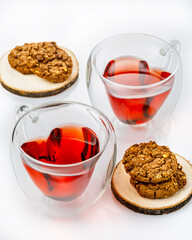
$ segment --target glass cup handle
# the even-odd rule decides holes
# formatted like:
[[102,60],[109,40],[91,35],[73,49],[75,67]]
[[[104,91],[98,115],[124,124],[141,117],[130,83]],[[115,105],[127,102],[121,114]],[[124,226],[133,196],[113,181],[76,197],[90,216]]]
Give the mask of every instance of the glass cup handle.
[[[24,105],[20,105],[16,107],[15,116],[17,122],[24,114],[28,112],[30,108],[28,107],[30,106]],[[34,116],[31,112],[29,115],[28,113],[29,118],[31,119],[32,123],[36,123],[38,121],[39,117],[38,116]]]
[[171,47],[171,46],[179,53],[180,53],[181,47],[181,45],[179,41],[177,40],[172,40],[172,42],[171,40],[169,44],[171,45],[165,46],[165,47],[160,49],[160,53],[162,56],[166,56],[167,53]]

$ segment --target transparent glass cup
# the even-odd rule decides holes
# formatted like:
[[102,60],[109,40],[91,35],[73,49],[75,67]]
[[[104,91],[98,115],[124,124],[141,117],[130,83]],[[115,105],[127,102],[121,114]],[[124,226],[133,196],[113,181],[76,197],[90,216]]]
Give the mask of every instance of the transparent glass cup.
[[[181,91],[182,81],[182,67],[179,54],[180,48],[180,43],[176,40],[171,41],[170,43],[153,36],[142,34],[121,34],[104,40],[94,47],[88,60],[87,69],[87,86],[90,99],[93,106],[105,113],[112,122],[115,128],[117,135],[126,135],[127,137],[131,137],[138,133],[138,130],[143,132],[145,135],[150,134],[158,129],[166,122],[176,105]],[[139,62],[139,64],[147,63],[149,68],[159,72],[168,73],[160,81],[147,84],[134,85],[125,82],[112,81],[108,78],[104,76],[105,69],[109,62],[115,62],[118,57],[128,57]],[[113,65],[116,67],[118,62]]]
[[[89,106],[83,104],[71,102],[54,102],[35,107],[29,110],[28,106],[21,106],[17,111],[18,116],[22,116],[18,120],[13,131],[11,148],[12,154],[12,162],[16,177],[23,191],[35,206],[41,209],[51,216],[62,217],[73,215],[83,210],[85,210],[95,202],[102,194],[105,190],[110,180],[116,159],[116,142],[113,128],[109,120],[99,111]],[[40,138],[47,138],[52,130],[56,128],[71,125],[77,125],[86,127],[94,131],[99,141],[99,152],[92,157],[81,162],[70,164],[57,164],[44,162],[36,159],[30,156],[21,148],[22,144]]]

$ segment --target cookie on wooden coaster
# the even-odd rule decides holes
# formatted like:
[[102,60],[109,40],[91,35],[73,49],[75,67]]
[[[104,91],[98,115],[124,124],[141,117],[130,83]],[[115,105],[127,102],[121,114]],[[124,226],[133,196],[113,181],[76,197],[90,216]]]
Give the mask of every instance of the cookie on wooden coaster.
[[183,173],[182,168],[178,163],[178,168],[177,172],[172,178],[167,181],[162,182],[158,183],[144,183],[130,178],[130,182],[136,189],[139,195],[148,198],[153,199],[157,198],[157,199],[169,197],[176,193],[179,189],[183,188],[186,184],[186,176],[184,172]]
[[12,93],[23,96],[32,97],[42,97],[51,96],[59,93],[70,87],[71,85],[75,83],[78,77],[79,71],[79,65],[77,60],[75,56],[69,49],[56,47],[56,43],[52,42],[45,42],[41,43],[37,43],[25,44],[25,45],[16,47],[15,49],[7,53],[1,58],[0,63],[0,79],[1,83],[4,88]]
[[[155,215],[159,215],[169,213],[175,211],[179,209],[188,203],[192,196],[192,168],[189,162],[179,155],[175,154],[178,163],[183,167],[183,171],[186,175],[186,185],[171,196],[165,198],[159,199],[151,199],[143,197],[139,195],[136,189],[130,182],[130,175],[126,173],[122,160],[116,167],[113,174],[111,182],[111,188],[114,195],[117,200],[125,206],[131,209],[136,212],[147,214]],[[178,174],[181,174],[180,178],[182,179],[183,173],[182,175],[178,170]],[[184,180],[179,183],[181,187]]]

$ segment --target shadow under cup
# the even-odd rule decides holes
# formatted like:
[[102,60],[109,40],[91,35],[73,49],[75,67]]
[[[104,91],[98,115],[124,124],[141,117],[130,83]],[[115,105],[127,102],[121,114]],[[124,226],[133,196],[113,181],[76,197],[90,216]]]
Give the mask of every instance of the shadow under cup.
[[[92,51],[88,61],[87,74],[88,90],[92,104],[103,112],[112,120],[111,109],[118,120],[129,125],[139,125],[147,122],[151,120],[155,117],[163,122],[173,109],[178,99],[181,90],[182,70],[180,59],[178,52],[180,46],[178,41],[174,40],[168,43],[158,38],[149,35],[139,34],[122,34],[104,40],[95,47]],[[102,99],[102,104],[101,101],[95,99]]]
[[[42,105],[26,112],[19,120],[16,125],[13,134],[13,142],[12,159],[16,175],[24,191],[29,197],[33,199],[33,194],[38,196],[37,189],[46,196],[52,199],[66,202],[74,200],[81,196],[86,190],[90,191],[90,199],[87,197],[91,203],[93,202],[105,188],[108,183],[114,167],[116,154],[115,153],[115,137],[113,128],[107,118],[101,113],[87,105],[69,102],[64,103],[55,103]],[[22,144],[42,137],[48,137],[51,131],[56,127],[69,126],[67,125],[84,126],[92,130],[97,136],[99,143],[99,151],[92,157],[80,162],[71,164],[58,164],[43,162],[36,159],[30,156],[21,148]],[[93,186],[95,189],[95,193],[91,192],[94,191]],[[73,149],[75,152],[77,149]]]

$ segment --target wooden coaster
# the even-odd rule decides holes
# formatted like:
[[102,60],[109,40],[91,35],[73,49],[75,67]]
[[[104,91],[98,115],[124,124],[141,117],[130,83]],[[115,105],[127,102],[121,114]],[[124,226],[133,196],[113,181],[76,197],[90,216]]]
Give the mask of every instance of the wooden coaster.
[[121,161],[116,167],[113,174],[111,184],[112,191],[116,199],[122,204],[136,212],[153,215],[157,215],[166,214],[175,211],[179,209],[189,202],[192,197],[192,167],[189,162],[182,157],[176,154],[177,160],[183,168],[186,175],[187,183],[184,188],[181,189],[173,195],[169,197],[162,199],[150,199],[142,197],[138,194],[136,190],[130,183],[130,175],[125,172],[124,167]]
[[69,56],[71,56],[73,63],[73,67],[72,72],[68,79],[61,83],[53,83],[46,80],[37,76],[34,74],[23,74],[19,72],[11,67],[8,61],[8,56],[10,52],[5,53],[2,57],[0,61],[0,79],[1,83],[4,88],[12,93],[22,96],[29,97],[45,97],[55,95],[65,90],[75,83],[78,77],[79,71],[79,65],[77,60],[74,54],[69,50],[65,48],[61,48],[64,49]]

